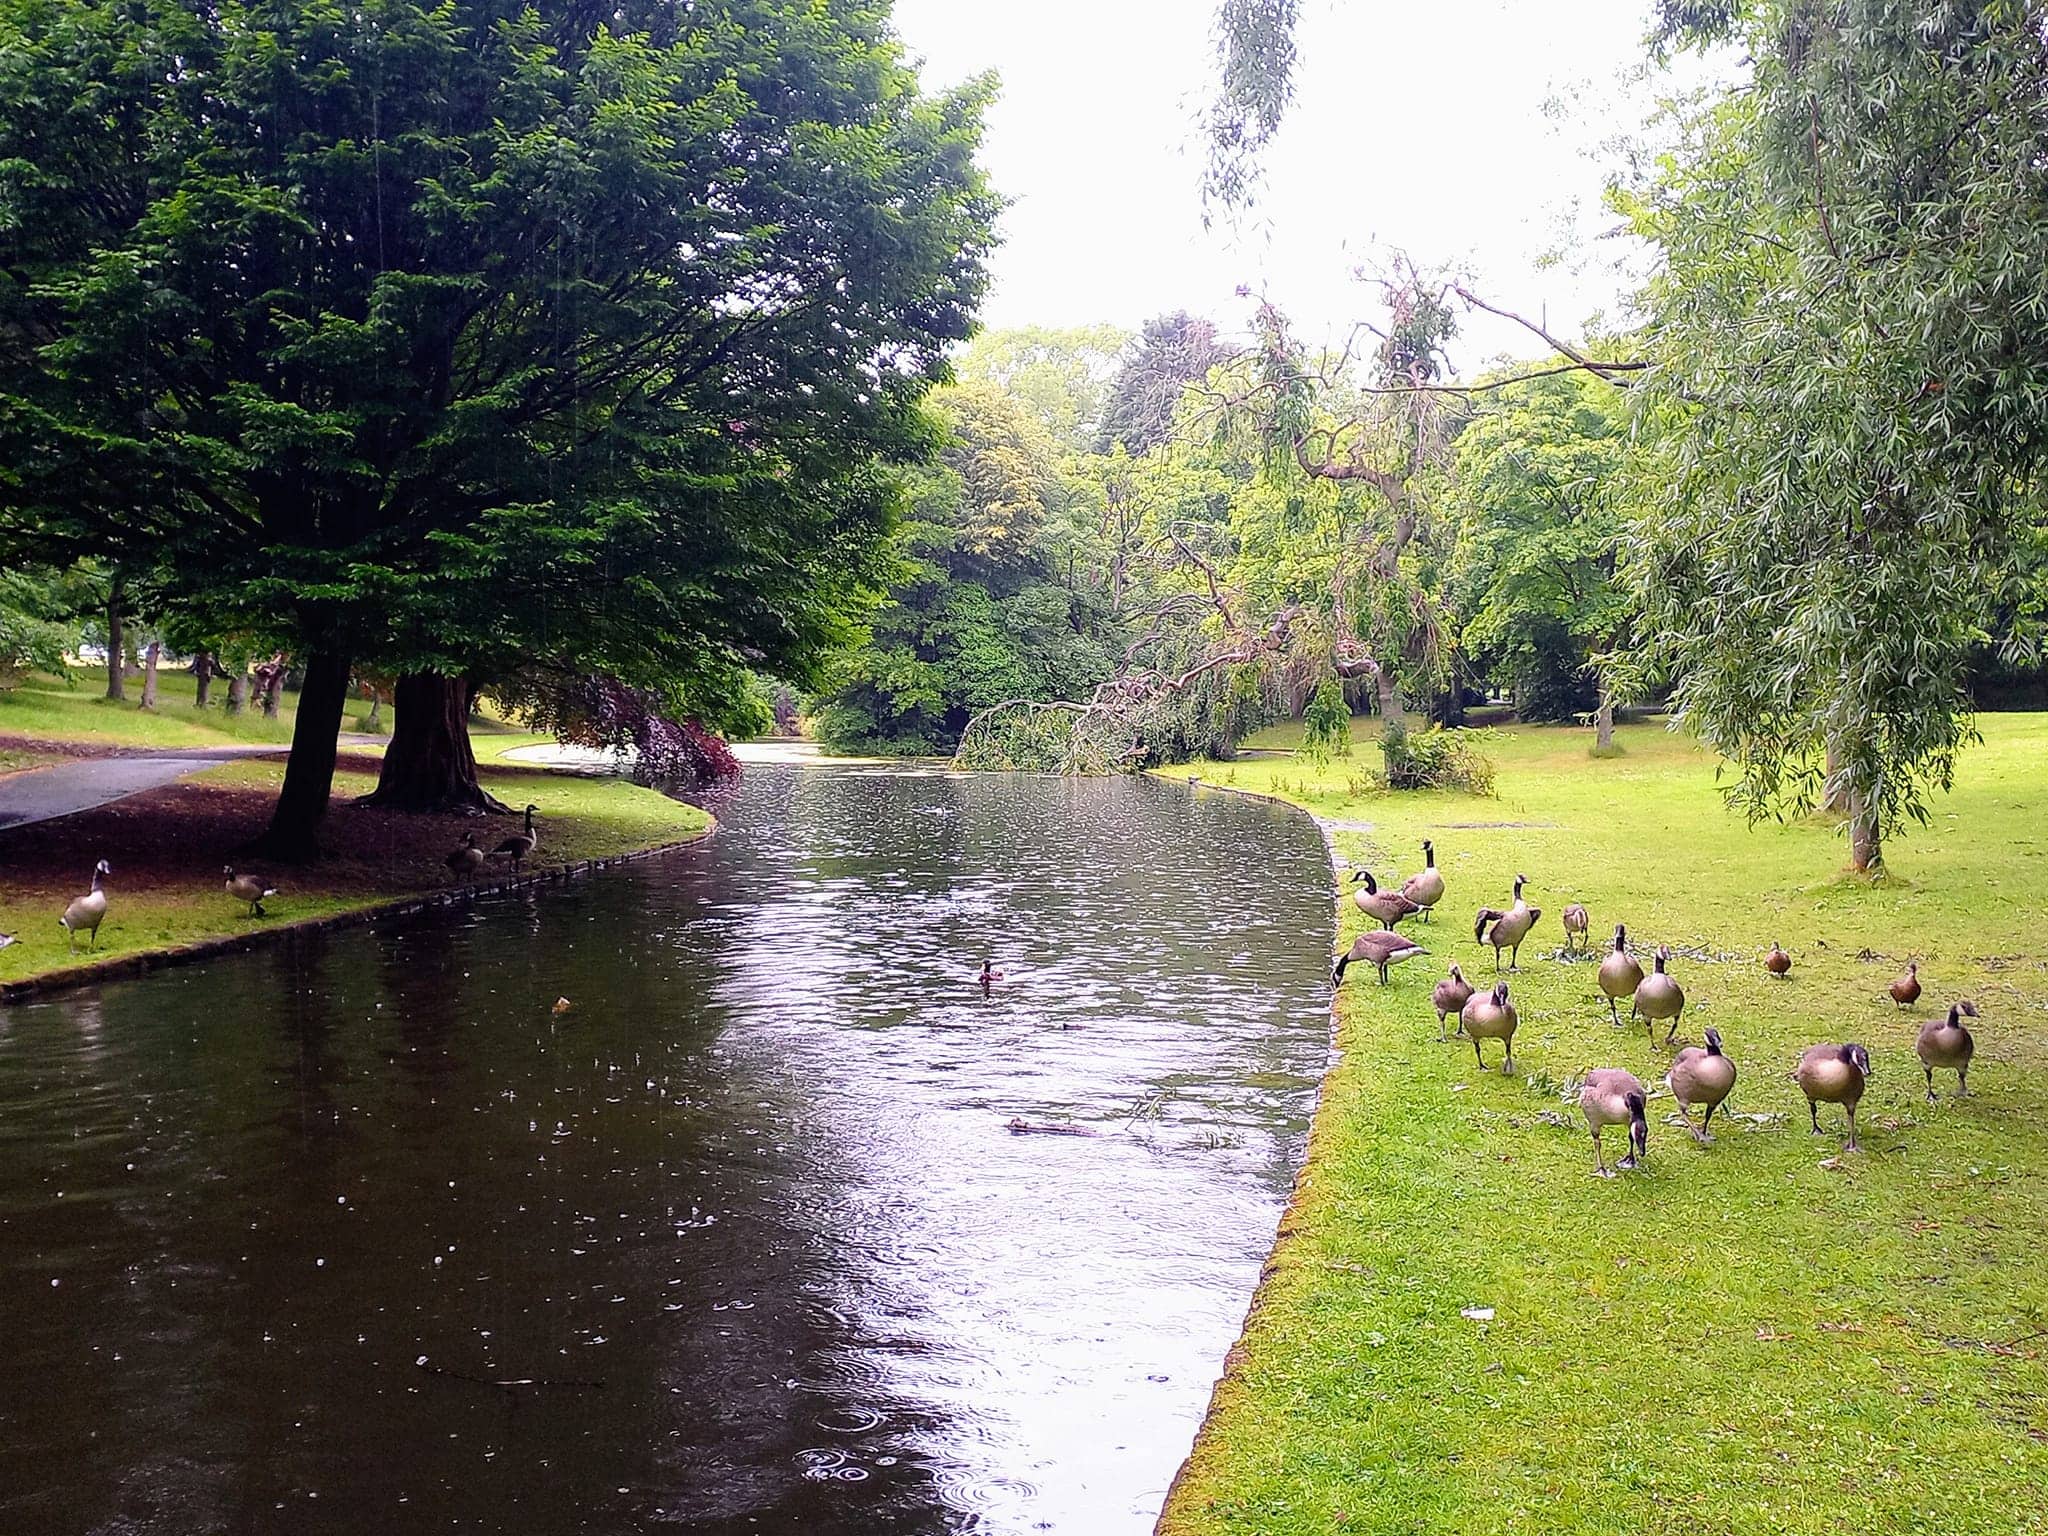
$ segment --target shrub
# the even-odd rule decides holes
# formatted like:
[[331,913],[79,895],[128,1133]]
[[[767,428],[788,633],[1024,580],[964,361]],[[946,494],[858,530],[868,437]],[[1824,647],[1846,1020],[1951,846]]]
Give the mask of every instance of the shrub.
[[1311,759],[1319,763],[1327,762],[1332,756],[1344,757],[1350,754],[1349,710],[1340,684],[1333,678],[1325,678],[1304,709],[1304,750]]
[[1479,732],[1435,729],[1410,733],[1404,722],[1390,720],[1382,733],[1381,745],[1388,788],[1394,790],[1433,788],[1456,789],[1478,794],[1492,793],[1494,765],[1473,743]]

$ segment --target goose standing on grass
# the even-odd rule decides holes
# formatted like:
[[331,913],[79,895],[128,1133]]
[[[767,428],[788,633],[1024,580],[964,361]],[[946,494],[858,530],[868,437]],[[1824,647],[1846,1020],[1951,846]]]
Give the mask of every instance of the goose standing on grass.
[[[1705,1031],[1706,1047],[1688,1046],[1677,1054],[1665,1078],[1695,1139],[1703,1144],[1712,1144],[1713,1138],[1708,1128],[1713,1114],[1729,1096],[1737,1076],[1735,1064],[1724,1052],[1721,1037],[1716,1029],[1710,1027]],[[1705,1114],[1700,1126],[1693,1126],[1691,1111],[1694,1105],[1704,1105]]]
[[1425,856],[1425,869],[1403,881],[1400,894],[1420,910],[1422,922],[1430,922],[1433,907],[1441,900],[1445,890],[1444,880],[1436,866],[1432,841],[1424,840],[1421,846]]
[[505,839],[492,851],[495,855],[510,856],[515,877],[519,872],[523,859],[535,850],[538,839],[534,819],[538,807],[531,803],[525,808],[523,831]]
[[112,873],[107,860],[101,859],[96,863],[89,893],[71,900],[58,920],[69,934],[69,947],[75,949],[76,935],[82,930],[89,934],[89,952],[96,947],[97,932],[108,910],[108,897],[102,882]]
[[1645,977],[1642,967],[1628,951],[1625,925],[1617,924],[1614,931],[1612,951],[1602,960],[1598,974],[1598,983],[1601,990],[1609,999],[1611,1016],[1616,1027],[1620,1025],[1617,1002],[1620,996],[1632,996]]
[[1781,978],[1789,973],[1792,963],[1790,956],[1775,939],[1773,945],[1763,962],[1765,968],[1772,976]]
[[1391,929],[1399,922],[1421,910],[1417,903],[1397,891],[1381,891],[1370,870],[1361,869],[1354,872],[1353,883],[1364,882],[1366,890],[1354,893],[1354,901],[1361,912],[1381,922],[1384,928]]
[[1432,992],[1432,1003],[1439,1017],[1440,1041],[1449,1040],[1445,1025],[1449,1015],[1461,1015],[1464,1005],[1472,998],[1474,989],[1465,979],[1459,966],[1453,962],[1446,978],[1437,982]]
[[1896,1004],[1902,1008],[1909,1007],[1918,1000],[1923,990],[1917,976],[1917,962],[1909,962],[1908,971],[1894,980],[1889,987],[1889,994]]
[[457,878],[472,879],[483,871],[486,861],[486,855],[476,844],[475,833],[466,831],[461,845],[447,855],[446,865]]
[[1361,962],[1373,964],[1378,970],[1381,985],[1389,983],[1389,966],[1429,952],[1411,940],[1390,930],[1368,930],[1358,937],[1347,952],[1337,959],[1331,978],[1333,986],[1341,984],[1348,964]]
[[1579,951],[1589,934],[1590,920],[1588,910],[1583,904],[1573,903],[1564,908],[1562,915],[1562,923],[1567,939],[1567,947],[1575,953]]
[[1666,1044],[1671,1043],[1685,1006],[1685,996],[1682,988],[1665,970],[1671,957],[1668,945],[1660,945],[1655,956],[1655,970],[1641,981],[1636,989],[1632,1003],[1632,1018],[1640,1013],[1647,1023],[1650,1040],[1654,1046],[1654,1021],[1670,1019]]
[[1630,1151],[1616,1165],[1621,1170],[1634,1169],[1647,1153],[1646,1093],[1642,1084],[1633,1074],[1617,1068],[1600,1068],[1589,1072],[1580,1090],[1579,1101],[1595,1147],[1597,1176],[1606,1178],[1615,1176],[1605,1163],[1602,1134],[1608,1125],[1627,1125]]
[[1968,1097],[1967,1074],[1974,1053],[1974,1038],[1961,1021],[1962,1017],[1978,1018],[1978,1011],[1973,1002],[1963,1000],[1951,1006],[1945,1020],[1931,1019],[1922,1024],[1915,1046],[1926,1074],[1928,1102],[1936,1102],[1932,1073],[1937,1069],[1955,1069],[1958,1081],[1956,1097]]
[[1482,907],[1477,914],[1474,932],[1476,941],[1489,943],[1495,951],[1496,972],[1500,969],[1499,953],[1504,947],[1511,950],[1509,971],[1517,971],[1519,946],[1541,915],[1542,909],[1528,906],[1523,897],[1523,889],[1528,880],[1525,875],[1517,874],[1514,881],[1512,905],[1507,911]]
[[1813,1135],[1823,1134],[1817,1118],[1817,1102],[1842,1103],[1847,1117],[1848,1133],[1845,1150],[1859,1150],[1855,1126],[1855,1112],[1872,1069],[1868,1050],[1859,1043],[1811,1045],[1803,1054],[1793,1077],[1808,1101]]
[[234,900],[248,904],[250,917],[265,916],[261,902],[279,893],[276,888],[260,877],[245,873],[238,875],[232,866],[224,866],[224,887],[227,895]]
[[1465,1005],[1461,1014],[1462,1027],[1473,1043],[1480,1071],[1486,1070],[1480,1044],[1483,1039],[1497,1039],[1503,1041],[1505,1053],[1501,1068],[1502,1075],[1513,1075],[1512,1040],[1518,1024],[1518,1013],[1509,1000],[1509,984],[1502,980],[1496,984],[1490,994],[1475,995]]

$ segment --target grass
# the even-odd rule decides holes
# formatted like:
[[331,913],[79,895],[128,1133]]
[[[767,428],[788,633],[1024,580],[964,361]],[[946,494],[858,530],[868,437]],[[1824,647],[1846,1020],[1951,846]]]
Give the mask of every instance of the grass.
[[78,669],[69,681],[36,674],[15,688],[0,690],[0,736],[106,745],[171,748],[289,741],[295,716],[296,694],[282,695],[279,719],[266,719],[254,703],[239,716],[228,716],[221,707],[227,685],[216,680],[212,704],[203,712],[195,706],[196,682],[188,671],[165,668],[159,672],[159,704],[153,712],[140,709],[141,679],[129,678],[125,703],[105,699],[105,669]]
[[[172,786],[91,811],[9,832],[0,869],[0,932],[15,932],[19,942],[0,950],[0,983],[23,980],[88,958],[83,943],[74,957],[56,917],[70,898],[86,890],[93,861],[104,856],[114,866],[110,910],[97,939],[101,957],[161,950],[376,906],[454,884],[443,860],[468,829],[488,848],[518,825],[514,816],[470,820],[376,812],[350,803],[375,784],[375,758],[345,755],[322,840],[335,856],[303,869],[261,868],[283,889],[265,905],[267,917],[254,920],[222,891],[221,866],[265,824],[284,769],[276,760],[239,761],[213,768]],[[540,806],[541,843],[526,869],[537,872],[689,839],[711,825],[705,812],[620,780],[580,778],[494,764],[481,770],[486,785],[509,804]],[[493,747],[545,738],[492,736]],[[495,859],[488,880],[502,880],[509,870]]]
[[[1439,917],[1411,931],[1432,950],[1380,989],[1369,969],[1352,971],[1338,998],[1339,1059],[1326,1082],[1304,1176],[1233,1366],[1161,1525],[1170,1536],[1326,1536],[1330,1532],[2009,1533],[2034,1526],[2048,1463],[2048,1282],[2034,1265],[2048,1241],[2048,1006],[2040,897],[2048,852],[2048,716],[1991,716],[1929,827],[1889,849],[1892,879],[1876,886],[1844,876],[1842,841],[1821,823],[1748,829],[1719,802],[1709,758],[1655,725],[1624,728],[1625,757],[1589,761],[1590,730],[1509,729],[1496,738],[1497,796],[1371,794],[1361,775],[1379,756],[1368,738],[1325,767],[1287,758],[1194,767],[1210,783],[1281,795],[1335,821],[1339,855],[1385,873],[1413,871],[1431,835],[1449,886]],[[1680,1041],[1717,1025],[1742,1072],[1729,1106],[1742,1114],[1704,1148],[1670,1123],[1664,1052],[1609,1022],[1590,964],[1557,961],[1560,909],[1574,899],[1590,907],[1596,938],[1624,919],[1638,947],[1695,946],[1714,957],[1673,963],[1689,998]],[[1476,1071],[1469,1043],[1439,1044],[1428,991],[1450,959],[1490,983],[1493,960],[1470,937],[1473,910],[1505,903],[1518,870],[1544,914],[1512,982],[1521,1013],[1515,1080]],[[1590,1142],[1567,1092],[1575,1076],[1597,1065],[1625,1066],[1655,1087],[1647,1165],[1612,1182],[1593,1179]],[[1875,1076],[1860,1112],[1864,1152],[1843,1153],[1836,1110],[1816,1140],[1787,1072],[1806,1043],[1854,1039],[1870,1045]],[[1928,1105],[1912,1041],[1921,1018],[1966,995],[1982,1007],[1972,1099]],[[1919,959],[1928,995],[1903,1014],[1882,993],[1909,958]],[[1757,961],[1777,937],[1796,957],[1789,979],[1772,980]],[[1341,901],[1345,944],[1361,919]]]

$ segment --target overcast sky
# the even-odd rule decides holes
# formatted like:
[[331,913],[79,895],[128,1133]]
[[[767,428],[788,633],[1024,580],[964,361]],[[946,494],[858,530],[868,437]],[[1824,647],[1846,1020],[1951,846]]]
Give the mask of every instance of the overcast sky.
[[[993,326],[1111,321],[1126,326],[1182,306],[1237,328],[1248,310],[1237,286],[1270,293],[1309,340],[1341,339],[1371,302],[1353,274],[1398,246],[1423,261],[1464,263],[1489,298],[1576,336],[1590,314],[1616,305],[1618,242],[1600,240],[1601,141],[1640,124],[1649,88],[1624,81],[1642,62],[1648,0],[1442,0],[1423,6],[1368,0],[1304,0],[1298,102],[1269,159],[1270,179],[1255,229],[1203,231],[1200,218],[1201,145],[1193,127],[1208,83],[1212,0],[896,0],[897,27],[934,87],[994,69],[1003,81],[982,157],[998,190],[1011,199],[985,320]],[[1481,319],[1455,353],[1462,370],[1504,351],[1538,353],[1542,344],[1511,326]],[[1544,256],[1562,252],[1566,264],[1543,269]]]

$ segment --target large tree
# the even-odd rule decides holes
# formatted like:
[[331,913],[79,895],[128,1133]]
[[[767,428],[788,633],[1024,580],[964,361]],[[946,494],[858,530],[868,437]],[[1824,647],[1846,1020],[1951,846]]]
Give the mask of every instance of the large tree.
[[0,463],[0,546],[31,550],[54,529],[104,548],[144,543],[166,567],[165,596],[188,626],[269,639],[304,656],[305,681],[290,767],[268,840],[279,856],[307,855],[330,790],[335,736],[352,664],[436,679],[444,702],[463,672],[511,657],[561,657],[664,693],[710,717],[754,662],[802,677],[845,624],[887,520],[890,492],[873,467],[928,450],[918,399],[971,324],[994,205],[973,163],[985,86],[922,96],[878,4],[774,1],[362,0],[356,4],[175,5],[139,0],[0,0]]

